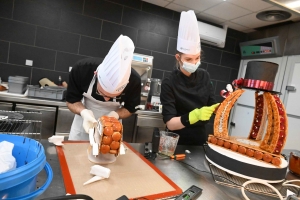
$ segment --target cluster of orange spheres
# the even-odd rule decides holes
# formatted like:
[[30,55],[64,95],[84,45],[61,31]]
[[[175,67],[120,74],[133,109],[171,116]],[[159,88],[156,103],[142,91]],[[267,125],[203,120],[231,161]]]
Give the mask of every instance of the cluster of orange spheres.
[[118,151],[120,147],[120,144],[122,136],[122,124],[115,118],[113,117],[103,116],[100,118],[100,122],[101,122],[103,127],[103,131],[100,149],[100,152],[103,154],[108,154],[106,153],[114,154],[118,154]]
[[275,157],[270,154],[271,153],[264,152],[240,145],[224,140],[220,138],[217,138],[213,136],[209,136],[208,141],[209,142],[211,143],[225,148],[249,157],[252,157],[258,160],[261,160],[268,163],[272,163],[274,165],[278,166],[281,164],[281,160],[279,157]]

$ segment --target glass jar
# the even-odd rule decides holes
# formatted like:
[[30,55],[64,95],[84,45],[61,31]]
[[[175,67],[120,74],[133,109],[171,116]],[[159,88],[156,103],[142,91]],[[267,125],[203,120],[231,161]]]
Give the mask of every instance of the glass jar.
[[294,174],[298,176],[300,176],[300,153],[296,152],[292,152],[290,153],[289,162],[289,170]]

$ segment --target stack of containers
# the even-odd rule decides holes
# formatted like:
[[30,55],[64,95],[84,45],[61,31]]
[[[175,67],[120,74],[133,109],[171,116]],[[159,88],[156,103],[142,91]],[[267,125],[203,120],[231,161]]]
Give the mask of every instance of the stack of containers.
[[9,90],[8,88],[8,93],[11,93],[24,94],[25,90],[26,91],[29,78],[28,77],[18,76],[9,76],[8,79],[8,84]]

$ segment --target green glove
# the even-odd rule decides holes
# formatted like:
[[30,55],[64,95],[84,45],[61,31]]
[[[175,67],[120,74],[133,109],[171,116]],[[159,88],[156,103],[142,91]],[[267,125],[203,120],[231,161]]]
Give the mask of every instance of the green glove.
[[214,111],[219,104],[220,103],[218,103],[208,107],[209,106],[205,106],[199,109],[197,108],[190,112],[189,115],[189,120],[190,124],[193,124],[199,121],[199,120],[204,121],[205,121],[209,120]]

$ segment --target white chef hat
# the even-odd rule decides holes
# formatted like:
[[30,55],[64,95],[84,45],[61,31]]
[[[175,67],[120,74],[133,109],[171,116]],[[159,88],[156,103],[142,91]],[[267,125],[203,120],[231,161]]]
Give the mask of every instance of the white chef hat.
[[133,56],[134,48],[134,43],[130,38],[126,36],[120,35],[111,48],[101,64],[97,67],[97,74],[98,80],[102,88],[107,92],[113,94],[117,94],[121,92],[126,86],[129,80],[131,72],[131,64]]
[[177,50],[185,54],[189,54],[194,55],[200,52],[201,49],[200,44],[200,38],[197,20],[196,16],[193,10],[190,10],[186,12],[185,11],[181,12],[178,33],[177,46]]

